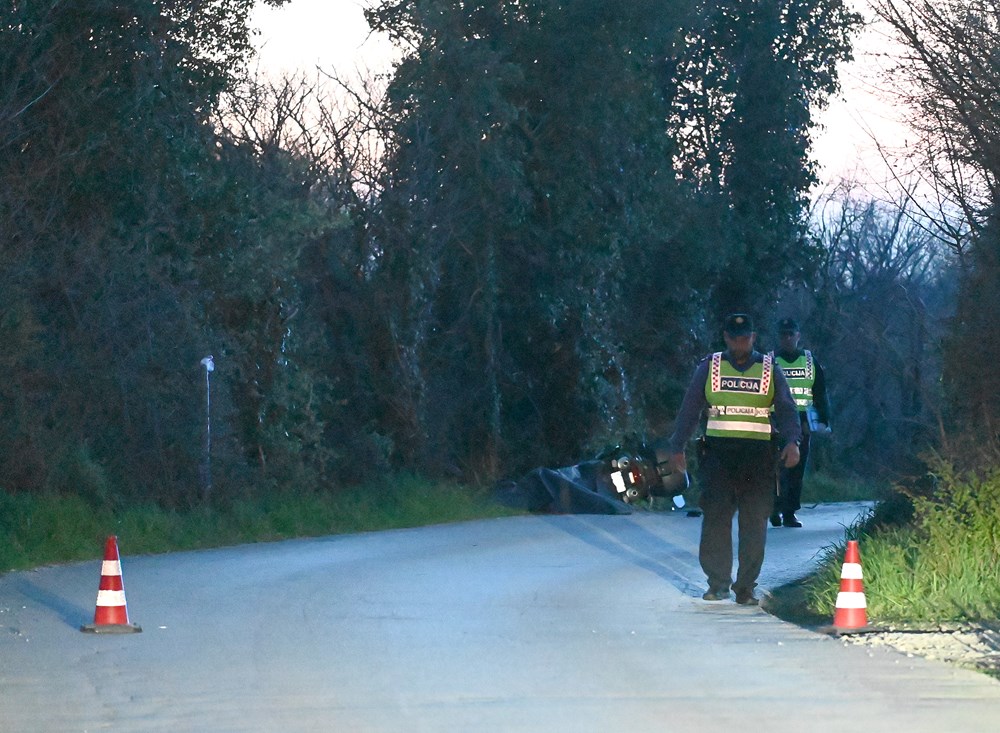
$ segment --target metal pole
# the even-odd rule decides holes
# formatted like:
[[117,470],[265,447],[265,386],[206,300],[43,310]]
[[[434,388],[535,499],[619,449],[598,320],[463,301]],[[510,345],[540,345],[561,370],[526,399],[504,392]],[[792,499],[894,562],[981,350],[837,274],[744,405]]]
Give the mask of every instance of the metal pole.
[[211,403],[210,394],[210,375],[214,368],[214,363],[212,355],[209,355],[204,358],[200,362],[205,369],[206,389],[206,420],[204,453],[202,469],[203,499],[207,499],[211,493],[212,487],[210,457],[211,459],[211,412],[210,407]]

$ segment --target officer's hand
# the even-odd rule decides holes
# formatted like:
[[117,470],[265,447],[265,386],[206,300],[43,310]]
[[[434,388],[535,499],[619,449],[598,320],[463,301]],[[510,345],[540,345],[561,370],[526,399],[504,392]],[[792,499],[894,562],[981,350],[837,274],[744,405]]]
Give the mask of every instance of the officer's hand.
[[787,468],[791,468],[795,466],[799,463],[800,459],[799,446],[795,443],[790,443],[785,446],[781,453],[781,458],[783,465]]
[[686,472],[687,469],[686,464],[686,457],[684,453],[675,453],[670,455],[669,462],[672,472]]

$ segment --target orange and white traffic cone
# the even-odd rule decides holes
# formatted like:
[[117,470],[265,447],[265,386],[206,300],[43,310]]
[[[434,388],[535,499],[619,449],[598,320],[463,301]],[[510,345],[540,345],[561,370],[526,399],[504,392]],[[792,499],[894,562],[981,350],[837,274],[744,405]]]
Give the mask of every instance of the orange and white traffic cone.
[[141,628],[137,625],[129,622],[116,536],[109,536],[106,541],[105,550],[93,624],[88,624],[81,627],[81,631],[95,633],[128,633],[141,632]]
[[858,544],[857,540],[850,540],[847,544],[833,622],[826,630],[835,634],[848,634],[869,632],[876,630],[868,624],[865,595],[863,585],[863,575]]

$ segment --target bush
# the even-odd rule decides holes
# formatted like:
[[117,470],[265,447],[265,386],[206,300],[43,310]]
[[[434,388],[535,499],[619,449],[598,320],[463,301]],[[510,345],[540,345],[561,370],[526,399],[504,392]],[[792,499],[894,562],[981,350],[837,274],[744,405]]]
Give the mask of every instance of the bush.
[[880,498],[885,491],[868,480],[864,480],[850,477],[840,477],[828,472],[823,472],[807,470],[803,485],[803,502],[869,501]]

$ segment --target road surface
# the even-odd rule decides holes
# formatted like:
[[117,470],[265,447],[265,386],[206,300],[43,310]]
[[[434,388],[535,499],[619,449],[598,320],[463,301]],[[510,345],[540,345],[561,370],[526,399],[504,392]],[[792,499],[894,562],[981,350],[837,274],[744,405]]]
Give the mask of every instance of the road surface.
[[[144,628],[138,635],[81,634],[78,627],[93,620],[103,546],[91,562],[0,576],[0,732],[161,731],[172,733],[383,732],[629,732],[765,730],[769,733],[843,731],[929,733],[996,730],[1000,716],[1000,684],[983,675],[884,649],[860,647],[777,620],[758,608],[701,601],[704,582],[696,557],[700,521],[678,512],[619,516],[533,516],[143,557],[128,556],[128,537],[118,538],[130,619]],[[766,590],[802,575],[862,509],[859,505],[822,505],[802,511],[803,529],[770,528],[762,587]]]

